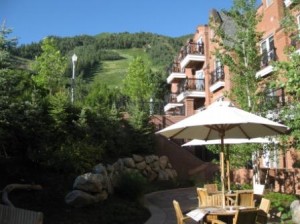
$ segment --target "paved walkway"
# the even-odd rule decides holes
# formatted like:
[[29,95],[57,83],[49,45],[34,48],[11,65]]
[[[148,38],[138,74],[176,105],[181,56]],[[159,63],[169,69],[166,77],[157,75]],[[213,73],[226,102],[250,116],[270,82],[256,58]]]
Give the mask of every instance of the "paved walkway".
[[[174,199],[178,201],[180,205],[183,212],[189,211],[198,206],[198,203],[196,190],[195,186],[190,188],[182,188],[155,192],[145,195],[145,203],[151,213],[151,217],[147,220],[145,224],[177,224],[176,217],[174,208],[172,202]],[[193,224],[198,223],[192,220],[186,223]],[[279,222],[270,221],[269,224],[278,224]]]
[[[145,224],[177,224],[176,217],[174,208],[172,202],[174,199],[178,201],[180,205],[183,212],[188,211],[196,207],[197,207],[198,203],[196,190],[195,186],[191,188],[183,188],[175,189],[164,191],[155,192],[145,195],[145,202],[151,213],[151,217],[147,221]],[[195,221],[191,223],[196,223]]]

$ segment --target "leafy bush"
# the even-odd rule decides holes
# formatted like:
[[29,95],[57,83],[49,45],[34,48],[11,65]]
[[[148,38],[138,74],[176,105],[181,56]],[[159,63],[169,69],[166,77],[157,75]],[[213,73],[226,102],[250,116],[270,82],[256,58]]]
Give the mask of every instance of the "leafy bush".
[[116,194],[123,198],[131,199],[136,200],[140,198],[143,194],[145,192],[147,181],[139,172],[125,172],[120,175],[115,188],[116,192]]
[[291,195],[274,192],[270,192],[266,194],[263,196],[271,201],[271,209],[275,211],[276,213],[279,212],[281,213],[281,219],[282,221],[286,220],[290,220],[291,218],[290,204],[295,200],[297,199],[297,196],[295,195]]
[[64,173],[70,173],[79,174],[91,169],[94,166],[100,161],[103,150],[100,146],[96,147],[85,143],[76,142],[73,144],[63,144],[60,149],[52,151],[52,150],[48,152],[48,156],[47,165],[52,167],[56,170],[60,171]]

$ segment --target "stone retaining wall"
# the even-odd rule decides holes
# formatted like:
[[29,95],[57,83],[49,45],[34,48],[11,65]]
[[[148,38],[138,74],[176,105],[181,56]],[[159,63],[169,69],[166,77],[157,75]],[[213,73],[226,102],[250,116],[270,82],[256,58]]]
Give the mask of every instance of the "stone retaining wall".
[[109,194],[113,194],[115,186],[116,187],[118,176],[124,172],[139,172],[150,182],[158,180],[175,180],[177,177],[177,173],[172,167],[167,156],[163,156],[149,155],[145,156],[137,155],[133,155],[132,157],[122,158],[118,160],[114,163],[110,165],[97,164],[91,172],[83,174],[77,177],[74,182],[73,186],[73,190],[66,195],[65,200],[66,203],[75,207],[82,207],[105,200],[106,200]]

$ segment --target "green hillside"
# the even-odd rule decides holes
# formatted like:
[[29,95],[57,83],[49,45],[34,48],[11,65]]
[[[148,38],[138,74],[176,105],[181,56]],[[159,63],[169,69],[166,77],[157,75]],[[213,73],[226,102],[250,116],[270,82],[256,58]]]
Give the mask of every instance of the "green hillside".
[[[62,55],[70,59],[75,52],[78,57],[76,68],[76,75],[81,77],[89,83],[95,80],[99,83],[103,83],[110,87],[120,86],[126,74],[129,65],[132,60],[138,56],[143,58],[145,62],[150,63],[152,71],[159,72],[165,79],[166,69],[170,64],[178,53],[180,49],[190,35],[174,38],[151,33],[125,33],[105,33],[93,36],[83,35],[63,38],[54,36],[50,37],[55,39],[56,44]],[[24,62],[29,62],[33,60],[42,53],[41,46],[41,42],[20,46],[11,53],[17,58],[25,58]],[[69,78],[72,71],[72,63],[68,63],[68,68],[65,74],[66,78]]]
[[118,60],[114,60],[104,61],[103,60],[101,68],[94,74],[96,80],[97,79],[101,79],[101,82],[109,87],[114,87],[118,86],[119,88],[122,84],[122,81],[127,72],[127,69],[131,61],[138,56],[143,58],[146,61],[150,61],[149,55],[146,53],[144,49],[138,48],[133,48],[131,49],[120,49],[112,50],[115,52],[120,55],[123,59]]

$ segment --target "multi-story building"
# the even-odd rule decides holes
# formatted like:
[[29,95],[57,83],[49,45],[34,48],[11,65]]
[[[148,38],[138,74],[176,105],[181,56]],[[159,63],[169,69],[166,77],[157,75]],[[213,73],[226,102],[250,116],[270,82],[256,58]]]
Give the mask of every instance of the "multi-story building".
[[[186,117],[194,114],[198,110],[223,97],[223,92],[230,90],[230,82],[229,77],[224,74],[229,71],[222,65],[220,61],[216,59],[213,55],[215,44],[211,40],[214,31],[207,25],[199,25],[193,38],[187,41],[187,42],[181,49],[178,55],[174,61],[167,80],[171,87],[171,89],[167,104],[165,105],[164,110],[167,115],[174,115]],[[231,24],[227,25],[230,21],[224,13],[220,13],[213,9],[212,14],[213,18],[218,21],[222,20],[228,28]]]
[[[170,123],[165,123],[162,127],[169,125],[194,114],[203,107],[209,105],[216,100],[223,99],[226,92],[230,92],[232,85],[228,68],[222,65],[213,53],[217,44],[211,40],[214,35],[214,30],[207,25],[198,26],[192,39],[188,40],[182,48],[174,61],[167,80],[171,87],[168,101],[164,107],[165,115]],[[300,42],[292,38],[291,34],[286,33],[281,23],[286,14],[286,10],[291,11],[300,30],[300,12],[293,2],[293,0],[263,0],[257,10],[257,15],[260,19],[256,30],[262,34],[262,39],[260,43],[257,43],[260,49],[261,57],[261,61],[260,68],[255,75],[258,80],[261,80],[258,87],[259,93],[263,99],[261,102],[265,104],[268,103],[267,107],[262,105],[262,108],[269,108],[266,114],[267,118],[277,120],[280,107],[287,103],[287,97],[283,88],[275,89],[269,88],[267,84],[268,80],[274,73],[273,61],[287,61],[288,57],[285,52],[286,47],[292,45],[300,52]],[[212,10],[210,14],[210,19],[220,24],[229,35],[234,32],[234,25],[228,16],[222,12]],[[292,168],[293,162],[290,151],[284,156],[279,156],[276,163],[272,162],[262,161],[262,164],[269,164],[268,168]],[[292,35],[299,35],[299,31],[297,33]]]

